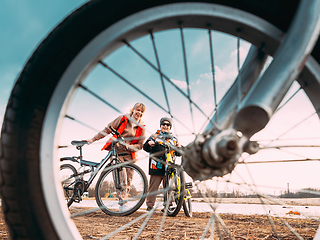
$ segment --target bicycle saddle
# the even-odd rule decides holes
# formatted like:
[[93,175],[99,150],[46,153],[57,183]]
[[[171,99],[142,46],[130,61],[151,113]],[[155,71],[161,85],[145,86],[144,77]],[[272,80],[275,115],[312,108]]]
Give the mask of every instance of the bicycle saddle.
[[78,147],[82,147],[84,145],[89,143],[86,141],[80,141],[74,140],[70,143],[73,145]]

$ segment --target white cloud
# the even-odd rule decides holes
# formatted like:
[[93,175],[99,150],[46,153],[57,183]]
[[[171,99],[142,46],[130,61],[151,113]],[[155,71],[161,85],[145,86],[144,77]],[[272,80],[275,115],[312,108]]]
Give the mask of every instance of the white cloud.
[[[223,82],[227,81],[234,80],[235,76],[236,76],[237,72],[228,65],[222,69],[220,68],[221,67],[215,66],[215,81],[218,82]],[[201,74],[200,73],[200,78],[210,80],[212,80],[212,72],[207,73]]]
[[[238,74],[237,65],[237,49],[233,50],[230,55],[230,60],[228,64],[222,66],[222,67],[218,66],[214,66],[215,72],[215,80],[218,84],[223,82],[227,84],[228,85],[232,83]],[[245,44],[244,46],[239,48],[240,52],[240,61],[242,64],[247,55],[250,46],[249,44]],[[205,79],[212,80],[212,72],[208,72],[200,75],[200,79]]]
[[187,83],[184,81],[172,79],[170,79],[172,82],[180,88],[183,89],[187,89]]
[[211,81],[212,77],[212,73],[211,72],[209,73],[200,74],[200,77],[206,79],[210,79]]
[[[245,59],[247,55],[250,45],[245,45],[244,47],[240,47],[239,50],[240,58],[240,62],[243,62]],[[231,57],[235,59],[237,58],[238,50],[236,49],[231,53]]]

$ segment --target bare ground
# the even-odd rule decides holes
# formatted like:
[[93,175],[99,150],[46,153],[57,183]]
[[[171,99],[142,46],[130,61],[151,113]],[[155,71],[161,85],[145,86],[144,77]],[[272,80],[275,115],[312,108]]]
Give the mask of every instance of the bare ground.
[[[293,233],[289,231],[282,219],[273,217],[269,219],[265,216],[253,215],[219,214],[221,218],[230,231],[228,234],[220,224],[215,233],[215,239],[231,239],[230,234],[236,239],[277,239],[271,226],[270,221],[274,221],[274,227],[280,239],[289,240],[296,239]],[[105,215],[102,211],[97,211],[84,216],[74,218],[74,221],[83,239],[99,239],[104,236],[145,213],[145,211],[139,211],[129,216],[121,217],[117,217]],[[175,217],[166,217],[163,227],[160,231],[160,239],[201,239],[202,235],[211,216],[209,213],[194,213],[192,218],[186,217],[182,211]],[[285,218],[284,220],[293,227],[296,232],[301,235],[303,239],[313,239],[318,228],[319,222],[308,219],[293,218]],[[145,228],[138,239],[156,239],[163,214],[159,211],[152,215]],[[129,227],[121,231],[109,239],[132,239],[138,231],[142,224],[145,218],[143,218]],[[72,213],[85,210],[80,208],[73,208]],[[205,237],[210,240],[210,229]],[[220,229],[220,236],[217,230]]]
[[[266,216],[252,215],[222,214],[219,215],[229,230],[234,239],[277,239]],[[139,211],[129,216],[121,217],[108,216],[101,211],[97,211],[73,219],[83,239],[99,239],[118,228],[142,215],[146,211]],[[182,211],[175,217],[166,217],[163,227],[160,231],[160,239],[200,239],[211,216],[209,213],[194,213],[192,218],[186,217]],[[313,239],[320,223],[309,219],[294,218],[284,218],[304,239]],[[163,214],[159,211],[152,215],[152,216],[138,239],[156,239],[160,224],[162,220]],[[145,218],[144,218],[118,233],[110,239],[132,239],[142,225]],[[294,234],[289,231],[282,220],[274,217],[271,218],[280,239],[287,240],[295,239]],[[10,239],[2,212],[0,210],[0,239]],[[221,225],[217,224],[215,235],[215,239],[232,239]],[[310,205],[319,205],[319,200],[312,200],[316,202],[308,201],[301,201],[301,205],[309,206]],[[73,213],[85,210],[84,208],[72,208],[71,211]],[[210,239],[210,229],[205,237]],[[240,199],[238,203],[256,203],[254,202],[241,202]],[[229,199],[228,203],[235,202]],[[291,199],[287,204],[290,204]]]

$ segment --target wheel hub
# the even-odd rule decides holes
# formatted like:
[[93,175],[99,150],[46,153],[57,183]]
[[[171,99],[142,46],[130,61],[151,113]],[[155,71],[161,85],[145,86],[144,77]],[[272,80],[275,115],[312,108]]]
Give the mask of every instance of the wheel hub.
[[233,171],[243,150],[244,143],[248,142],[246,138],[241,133],[236,131],[233,129],[230,129],[219,132],[221,133],[202,135],[198,136],[196,140],[185,147],[185,153],[183,157],[184,167],[185,171],[195,180],[205,180],[216,176],[221,177]]

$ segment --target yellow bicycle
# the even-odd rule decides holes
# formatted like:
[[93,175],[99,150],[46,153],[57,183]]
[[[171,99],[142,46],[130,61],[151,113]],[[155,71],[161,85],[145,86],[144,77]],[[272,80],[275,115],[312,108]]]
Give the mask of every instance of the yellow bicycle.
[[166,180],[164,186],[165,189],[169,189],[164,193],[164,202],[168,217],[169,216],[176,216],[180,211],[183,206],[184,213],[188,217],[192,217],[191,192],[190,194],[189,188],[192,188],[192,183],[186,183],[183,168],[181,165],[175,163],[176,161],[176,156],[170,154],[170,145],[162,142],[157,142],[166,147],[166,157],[167,155],[166,161],[167,163],[165,175],[166,175]]

